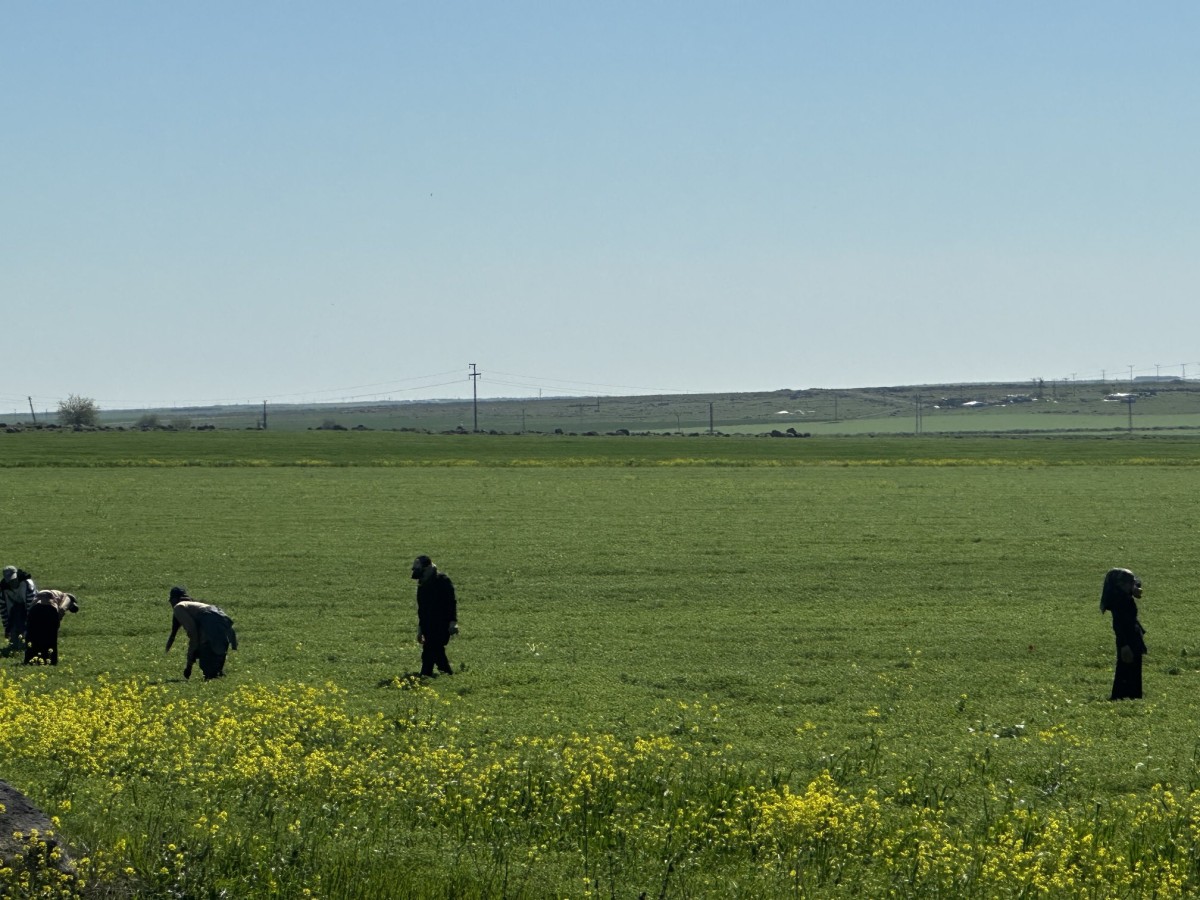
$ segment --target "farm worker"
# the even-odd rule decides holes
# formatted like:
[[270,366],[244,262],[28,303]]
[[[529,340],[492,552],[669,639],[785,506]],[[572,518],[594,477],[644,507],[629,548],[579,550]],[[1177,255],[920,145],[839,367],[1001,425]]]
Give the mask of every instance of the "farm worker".
[[1101,613],[1111,612],[1117,652],[1114,680],[1110,700],[1139,699],[1143,697],[1142,682],[1142,657],[1148,652],[1143,637],[1145,631],[1139,621],[1136,600],[1142,596],[1142,584],[1132,571],[1124,568],[1113,568],[1108,571],[1104,580],[1100,604]]
[[453,674],[446,652],[446,647],[451,636],[458,633],[455,589],[450,578],[439,571],[428,556],[422,555],[414,559],[411,576],[417,583],[418,642],[422,647],[421,677],[433,677],[435,666],[446,674]]
[[57,590],[38,590],[33,605],[29,608],[27,620],[27,642],[24,659],[25,665],[35,661],[54,666],[58,665],[58,638],[61,623],[67,612],[75,613],[79,611],[78,601],[74,595]]
[[4,634],[11,648],[19,650],[23,648],[27,625],[27,614],[36,597],[37,589],[29,573],[10,565],[4,568],[0,582],[0,616],[3,620]]
[[166,644],[166,652],[170,650],[180,626],[186,631],[189,641],[186,665],[183,674],[185,679],[190,678],[194,662],[199,661],[205,680],[223,676],[227,653],[230,648],[238,650],[238,642],[231,618],[219,607],[191,598],[183,586],[171,587],[169,598],[173,611],[172,629]]

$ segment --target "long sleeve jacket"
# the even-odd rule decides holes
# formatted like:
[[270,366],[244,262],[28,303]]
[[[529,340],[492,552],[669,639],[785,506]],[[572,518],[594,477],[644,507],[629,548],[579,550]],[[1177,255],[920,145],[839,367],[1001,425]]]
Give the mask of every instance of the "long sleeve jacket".
[[36,600],[37,589],[32,579],[27,578],[19,581],[12,581],[0,582],[0,615],[6,630],[14,608],[19,605],[27,612]]
[[434,636],[442,635],[448,636],[451,622],[457,622],[456,593],[451,579],[440,571],[430,577],[419,582],[417,590],[417,607],[419,628],[423,634]]
[[237,650],[237,639],[232,620],[217,606],[190,599],[177,602],[173,607],[172,628],[167,643],[168,651],[181,627],[189,637],[188,661],[192,662],[197,658],[202,647],[207,646],[220,655],[231,649]]
[[1145,632],[1138,619],[1138,610],[1136,602],[1132,596],[1124,596],[1113,602],[1110,607],[1113,629],[1116,636],[1117,647],[1129,646],[1137,654],[1147,654],[1147,649],[1143,637]]

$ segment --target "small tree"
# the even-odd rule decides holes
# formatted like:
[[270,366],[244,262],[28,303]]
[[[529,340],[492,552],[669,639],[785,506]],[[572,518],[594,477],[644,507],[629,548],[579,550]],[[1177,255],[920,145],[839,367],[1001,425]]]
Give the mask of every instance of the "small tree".
[[99,411],[99,407],[93,399],[72,394],[65,400],[59,402],[58,409],[58,417],[61,424],[65,426],[93,426],[97,424]]

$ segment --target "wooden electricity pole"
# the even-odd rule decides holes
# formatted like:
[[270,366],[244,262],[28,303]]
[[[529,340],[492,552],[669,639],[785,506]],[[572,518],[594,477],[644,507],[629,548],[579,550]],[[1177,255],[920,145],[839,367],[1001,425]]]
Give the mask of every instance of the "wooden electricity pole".
[[473,397],[473,431],[478,433],[477,393],[477,380],[481,374],[476,368],[476,363],[470,363],[471,371],[468,376],[472,379]]

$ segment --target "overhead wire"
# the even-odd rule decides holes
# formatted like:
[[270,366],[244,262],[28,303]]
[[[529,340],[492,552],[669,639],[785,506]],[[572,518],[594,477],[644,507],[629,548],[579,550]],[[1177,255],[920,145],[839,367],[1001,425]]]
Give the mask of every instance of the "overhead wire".
[[682,390],[671,388],[653,388],[645,386],[639,386],[611,384],[563,379],[547,378],[540,376],[527,375],[515,373],[497,372],[495,374],[538,382],[550,382],[567,385],[584,385],[594,388],[606,388],[636,391],[646,391],[652,393],[663,393],[678,394],[691,393],[691,391]]

